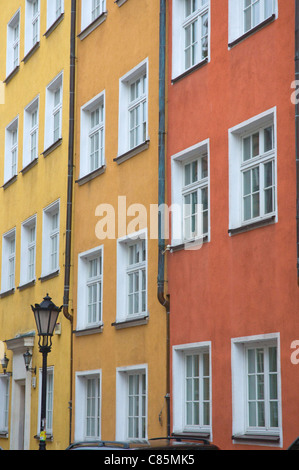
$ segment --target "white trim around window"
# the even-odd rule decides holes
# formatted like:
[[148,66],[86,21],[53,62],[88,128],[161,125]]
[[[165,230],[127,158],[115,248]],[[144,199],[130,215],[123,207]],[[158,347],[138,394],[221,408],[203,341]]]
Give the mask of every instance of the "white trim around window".
[[121,238],[117,240],[117,301],[116,322],[120,322],[124,321],[137,319],[148,315],[147,307],[148,277],[148,251],[147,228]]
[[89,34],[106,19],[107,15],[106,6],[106,0],[86,0],[82,2],[81,15],[81,32],[79,36],[82,41],[85,37]]
[[[233,428],[233,435],[235,439],[247,437],[251,437],[251,443],[254,436],[260,437],[269,438],[269,445],[278,446],[282,446],[282,425],[281,392],[280,347],[280,334],[277,333],[235,338],[231,339],[232,379]],[[273,441],[271,445],[270,439],[275,437],[279,438],[277,442]]]
[[53,25],[64,12],[64,0],[47,0],[47,30]]
[[118,147],[118,158],[126,153],[143,144],[149,140],[148,135],[148,60],[147,58],[126,74],[120,78],[119,85],[119,124]]
[[45,123],[44,150],[48,149],[62,138],[62,119],[63,97],[63,71],[49,83],[46,89]]
[[25,56],[40,40],[40,0],[26,0],[25,9]]
[[275,20],[278,16],[278,0],[229,0],[228,5],[229,3],[228,39],[228,43],[231,44],[239,38],[253,30],[265,21],[275,15]]
[[211,342],[200,342],[173,346],[173,433],[193,432],[202,433],[212,440],[212,383],[211,360]]
[[75,441],[87,441],[93,439],[101,439],[101,413],[102,391],[102,371],[99,369],[95,370],[80,371],[75,373],[75,385],[76,389],[75,400]]
[[229,146],[229,232],[246,227],[278,220],[277,203],[277,139],[276,108],[272,108],[228,130]]
[[174,79],[203,62],[210,60],[210,0],[173,0],[172,27],[172,79]]
[[24,119],[23,142],[23,169],[32,162],[38,158],[39,126],[39,95],[25,108],[24,113]]
[[89,329],[102,326],[103,324],[103,265],[104,247],[101,245],[78,255],[78,285],[77,308],[77,331],[80,330]]
[[19,66],[20,62],[20,8],[14,15],[7,25],[7,44],[6,67],[6,75],[7,77]]
[[21,257],[20,280],[20,287],[29,283],[35,280],[35,276],[36,272],[35,268],[36,260],[36,214],[22,223],[21,230]]
[[121,441],[143,441],[147,439],[148,404],[148,364],[142,364],[116,368],[116,440]]
[[53,274],[59,271],[59,255],[60,233],[60,201],[58,200],[53,203],[43,210],[43,221],[42,244],[42,278],[51,274]]
[[105,166],[105,90],[92,99],[81,108],[80,144],[80,178],[81,178]]
[[172,156],[171,161],[171,192],[172,196],[171,205],[171,245],[174,246],[188,243],[206,238],[210,242],[210,164],[209,149],[210,145],[209,138],[188,148]]
[[19,129],[19,117],[17,117],[5,128],[5,151],[4,174],[4,183],[10,181],[13,177],[17,175],[18,167],[18,151]]
[[8,232],[3,235],[2,240],[2,263],[1,286],[1,294],[15,289],[15,275],[16,253],[16,229],[14,228]]

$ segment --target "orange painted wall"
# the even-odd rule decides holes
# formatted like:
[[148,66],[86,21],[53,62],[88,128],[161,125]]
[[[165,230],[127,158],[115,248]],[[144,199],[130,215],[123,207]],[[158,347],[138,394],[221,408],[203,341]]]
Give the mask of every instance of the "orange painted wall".
[[[211,62],[174,84],[171,84],[171,26],[172,10],[170,1],[169,16],[168,142],[168,199],[171,200],[171,156],[205,139],[210,138],[210,187],[211,241],[197,251],[180,251],[168,255],[168,275],[171,300],[171,345],[208,341],[212,341],[212,422],[214,443],[225,449],[247,449],[253,447],[232,444],[231,338],[280,332],[281,350],[282,413],[283,443],[285,449],[298,436],[299,404],[297,391],[299,386],[299,367],[290,363],[291,342],[299,338],[299,289],[297,284],[296,259],[296,184],[295,161],[295,108],[291,101],[291,83],[294,79],[294,2],[278,1],[279,18],[229,50],[228,45],[228,2],[211,0]],[[277,107],[277,167],[278,223],[233,236],[228,235],[229,213],[228,129],[273,107]]]

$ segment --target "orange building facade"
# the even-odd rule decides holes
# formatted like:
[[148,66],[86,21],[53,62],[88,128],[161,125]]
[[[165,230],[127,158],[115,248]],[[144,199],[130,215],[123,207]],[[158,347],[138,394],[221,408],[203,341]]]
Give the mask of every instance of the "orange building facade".
[[192,1],[173,0],[169,2],[168,137],[167,159],[168,201],[181,207],[181,211],[171,213],[172,234],[167,258],[171,311],[170,315],[172,432],[205,436],[223,449],[264,449],[287,448],[298,435],[299,404],[298,399],[299,373],[296,349],[299,331],[296,238],[296,153],[294,93],[295,13],[294,2],[272,1]]

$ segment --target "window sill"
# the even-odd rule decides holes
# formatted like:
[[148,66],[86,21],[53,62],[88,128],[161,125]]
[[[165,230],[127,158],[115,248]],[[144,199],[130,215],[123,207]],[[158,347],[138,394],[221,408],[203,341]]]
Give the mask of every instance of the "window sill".
[[111,326],[113,326],[117,329],[122,329],[130,327],[138,326],[147,324],[149,319],[149,314],[144,315],[139,317],[135,316],[134,318],[130,319],[126,318],[125,320],[119,321],[118,321],[111,323]]
[[78,34],[79,39],[82,40],[84,39],[101,24],[106,20],[107,16],[107,12],[108,11],[104,12],[91,23]]
[[20,68],[19,64],[18,66],[14,68],[11,72],[5,79],[3,82],[4,83],[7,85],[15,75],[16,75]]
[[230,236],[242,233],[258,228],[270,225],[275,223],[276,217],[276,215],[273,215],[273,216],[254,222],[232,229],[229,229],[228,232]]
[[181,431],[183,432],[174,432],[170,435],[177,438],[184,438],[193,439],[191,438],[198,439],[209,439],[211,435],[210,431],[203,431],[193,432],[185,431],[187,432]]
[[276,19],[276,15],[274,14],[273,13],[270,17],[260,23],[256,26],[245,33],[235,40],[229,43],[227,47],[231,48],[238,44],[264,27],[271,23]]
[[39,278],[37,279],[40,280],[42,282],[44,282],[58,276],[60,271],[59,270],[59,269],[55,271],[47,274],[45,275],[43,275]]
[[53,151],[58,147],[60,146],[62,142],[62,138],[60,138],[50,146],[42,152],[42,154],[45,158],[46,157]]
[[105,324],[101,324],[98,326],[91,327],[89,328],[81,329],[77,329],[73,331],[76,337],[84,336],[89,335],[95,334],[102,333],[104,325]]
[[26,289],[35,285],[35,279],[33,279],[33,280],[24,284],[21,284],[16,288],[21,291]]
[[176,83],[187,76],[203,66],[208,63],[209,59],[207,58],[205,58],[197,64],[187,70],[181,74],[171,80],[171,83],[174,84]]
[[23,168],[20,172],[21,173],[24,175],[26,173],[38,163],[38,157],[37,157],[28,164],[24,167]]
[[40,46],[40,42],[38,41],[28,52],[24,57],[22,60],[23,63],[26,63],[30,58],[36,51],[37,50],[38,50]]
[[0,431],[0,436],[1,440],[3,438],[8,438],[8,431]]
[[4,183],[2,187],[5,190],[6,189],[14,183],[17,179],[17,175],[14,175],[14,176]]
[[[201,242],[201,239],[199,237],[198,239],[194,239],[186,242],[174,245],[171,245],[169,248],[170,253],[173,253],[177,251],[185,250],[186,249],[186,245],[187,246],[191,247],[188,249],[193,250],[191,249],[196,250],[196,245]],[[202,238],[202,244],[209,242],[209,237],[210,236],[206,235]],[[194,248],[192,248],[192,246],[194,243]]]
[[98,176],[104,173],[106,169],[106,165],[103,165],[97,169],[83,176],[74,182],[76,183],[80,186],[88,182],[89,182]]
[[120,155],[113,159],[117,164],[120,164],[133,157],[145,150],[147,150],[149,147],[149,140],[147,140],[141,144],[137,146],[125,153]]
[[123,5],[127,0],[115,0],[114,4],[115,2],[119,7]]
[[4,298],[9,296],[13,294],[14,294],[15,290],[15,288],[11,289],[6,291],[0,292],[0,298]]
[[44,34],[44,35],[47,39],[49,35],[53,32],[63,19],[64,17],[64,13],[62,13],[55,21],[47,30]]
[[252,442],[261,443],[263,442],[269,444],[278,444],[280,441],[280,437],[279,435],[259,434],[237,434],[232,436],[233,441],[236,443],[247,442]]

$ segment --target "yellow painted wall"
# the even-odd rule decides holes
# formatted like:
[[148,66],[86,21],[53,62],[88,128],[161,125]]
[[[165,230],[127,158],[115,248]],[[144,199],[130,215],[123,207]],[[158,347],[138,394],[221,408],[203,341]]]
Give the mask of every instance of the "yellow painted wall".
[[[159,0],[128,0],[120,7],[112,0],[107,0],[107,19],[83,40],[78,40],[77,60],[77,93],[76,162],[75,175],[79,179],[80,145],[80,108],[99,93],[105,90],[105,149],[106,171],[89,182],[82,185],[75,184],[74,241],[74,301],[75,321],[77,310],[77,266],[78,254],[100,245],[104,245],[103,301],[103,321],[104,325],[102,333],[85,336],[74,336],[74,371],[102,369],[102,414],[101,435],[102,439],[115,439],[115,426],[116,368],[133,365],[148,364],[148,437],[166,435],[166,406],[165,402],[166,384],[166,311],[157,301],[158,241],[148,239],[148,309],[150,317],[148,324],[117,330],[110,324],[116,321],[116,240],[98,240],[95,234],[95,226],[99,219],[95,214],[96,207],[102,203],[112,204],[117,212],[118,196],[127,196],[127,207],[134,203],[144,204],[149,214],[149,205],[158,203],[158,123],[159,111],[158,106],[159,88]],[[150,142],[148,149],[119,165],[113,160],[118,154],[119,79],[147,58],[148,60],[148,131]],[[78,31],[82,30],[80,21],[81,1],[79,1]],[[159,414],[162,409],[162,423],[159,422]],[[74,379],[74,394],[76,393]]]
[[[69,88],[70,0],[64,0],[64,17],[55,30],[47,37],[43,36],[46,31],[46,0],[40,0],[40,47],[29,59],[26,63],[22,62],[24,55],[25,11],[25,0],[0,0],[0,82],[6,78],[6,40],[7,24],[20,6],[21,11],[20,20],[20,70],[5,87],[5,104],[0,106],[0,187],[4,180],[4,160],[5,128],[18,114],[19,118],[18,155],[18,176],[16,181],[6,189],[0,188],[0,241],[2,245],[2,234],[16,226],[16,252],[15,291],[12,295],[0,299],[0,340],[3,341],[35,329],[34,317],[30,305],[41,302],[44,296],[48,293],[59,307],[63,302],[67,175],[68,141]],[[48,366],[54,366],[54,396],[53,441],[46,444],[49,449],[64,449],[68,444],[69,428],[70,366],[69,355],[71,328],[69,321],[61,314],[59,320],[62,326],[62,335],[53,337],[53,347],[48,359]],[[60,272],[58,276],[42,283],[39,279],[41,273],[43,208],[60,198],[60,239],[59,260]],[[44,127],[46,86],[63,70],[63,80],[62,144],[45,158],[42,154],[44,147]],[[21,223],[34,214],[37,214],[36,253],[36,281],[34,286],[21,291],[17,289],[20,279],[20,267]],[[25,174],[20,173],[22,168],[24,108],[39,94],[39,122],[38,163]],[[31,390],[31,403],[30,448],[35,450],[38,446],[38,440],[33,438],[37,434],[39,373],[37,373],[37,387]],[[39,369],[42,364],[36,337],[33,352],[32,365]],[[0,447],[10,448],[11,432],[6,439],[0,439]],[[6,351],[10,361],[9,371],[11,369],[13,360],[11,351]],[[14,378],[11,377],[10,392]]]

